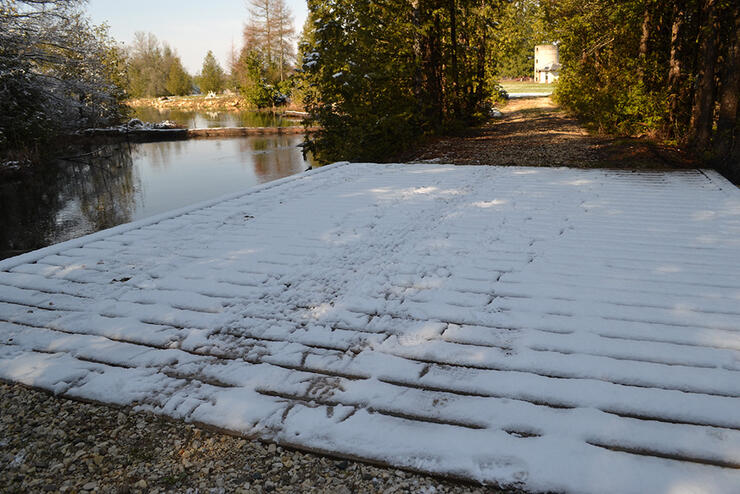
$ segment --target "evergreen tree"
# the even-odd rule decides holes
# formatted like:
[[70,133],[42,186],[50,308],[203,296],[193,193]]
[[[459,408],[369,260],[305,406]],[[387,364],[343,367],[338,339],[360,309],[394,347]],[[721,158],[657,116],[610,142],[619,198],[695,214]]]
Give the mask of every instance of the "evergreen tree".
[[162,51],[161,72],[157,74],[157,77],[164,80],[164,91],[166,95],[173,95],[177,96],[190,94],[192,86],[191,78],[184,68],[180,59],[175,50],[165,43],[162,43]]
[[167,95],[166,84],[169,71],[165,72],[163,55],[161,46],[155,35],[151,33],[136,32],[129,51],[128,64],[129,94],[134,97],[154,97]]
[[740,3],[729,0],[678,0],[674,2],[660,2],[656,0],[542,0],[548,17],[561,43],[561,59],[563,67],[556,96],[562,104],[606,131],[632,135],[649,133],[668,138],[693,150],[697,156],[727,168],[730,173],[740,178],[738,123],[738,99],[740,95],[738,28],[740,21]]
[[253,51],[249,51],[245,49],[241,54],[238,63],[238,70],[236,76],[241,94],[244,96],[248,103],[260,109],[270,107],[275,105],[275,88],[265,80],[265,66],[260,53]]
[[243,46],[238,58],[232,55],[231,81],[237,87],[249,103],[259,108],[264,108],[284,104],[292,91],[294,84],[292,71],[295,59],[293,44],[294,40],[293,16],[283,0],[249,0],[249,18],[243,30]]
[[212,92],[219,93],[223,91],[226,79],[225,74],[215,57],[212,51],[210,49],[204,59],[200,79],[200,86],[201,92],[206,93]]
[[165,88],[169,94],[178,96],[191,94],[192,89],[192,80],[190,76],[184,68],[179,58],[175,58],[170,64],[170,68]]
[[494,60],[490,49],[494,31],[492,21],[499,3],[480,0],[387,0],[380,2],[365,0],[309,0],[310,21],[302,40],[304,103],[312,118],[322,129],[308,138],[307,146],[321,162],[340,159],[361,160],[380,160],[413,144],[422,134],[438,132],[471,122],[481,113],[490,90],[488,71]]

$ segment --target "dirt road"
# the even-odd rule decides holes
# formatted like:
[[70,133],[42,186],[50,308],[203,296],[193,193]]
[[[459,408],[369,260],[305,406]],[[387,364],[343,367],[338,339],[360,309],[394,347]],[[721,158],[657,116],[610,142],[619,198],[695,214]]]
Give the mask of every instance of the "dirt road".
[[677,168],[692,167],[697,165],[679,151],[659,145],[647,139],[630,139],[599,136],[586,130],[577,120],[563,111],[548,97],[511,100],[501,109],[503,117],[492,119],[479,127],[471,128],[455,135],[433,138],[418,148],[403,156],[405,161],[449,163],[472,165],[567,166],[575,167],[656,168]]

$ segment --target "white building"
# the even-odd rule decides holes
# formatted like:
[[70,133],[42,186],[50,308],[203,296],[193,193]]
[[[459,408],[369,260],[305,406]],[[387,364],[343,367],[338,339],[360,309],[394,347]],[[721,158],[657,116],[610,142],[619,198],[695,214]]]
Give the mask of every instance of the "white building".
[[535,53],[534,76],[535,82],[542,83],[551,83],[555,81],[559,78],[559,71],[560,69],[558,45],[544,44],[535,46]]

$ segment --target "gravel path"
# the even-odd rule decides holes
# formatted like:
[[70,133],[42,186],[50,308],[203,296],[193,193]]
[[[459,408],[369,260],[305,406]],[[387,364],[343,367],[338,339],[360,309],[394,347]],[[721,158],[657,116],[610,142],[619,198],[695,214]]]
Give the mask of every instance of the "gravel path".
[[155,415],[62,399],[20,385],[0,384],[0,492],[50,492],[161,493],[165,492],[212,493],[310,492],[325,493],[487,493],[495,491],[396,470],[380,468],[361,463],[335,459],[289,450],[259,442],[209,431],[190,424],[174,422]]
[[434,138],[417,148],[396,158],[400,161],[449,163],[463,165],[540,166],[599,167],[638,169],[649,168],[696,168],[696,163],[677,149],[659,144],[648,139],[618,138],[597,135],[589,132],[574,118],[565,113],[548,97],[511,99],[502,109],[502,117],[493,119],[479,127],[467,129],[459,134]]

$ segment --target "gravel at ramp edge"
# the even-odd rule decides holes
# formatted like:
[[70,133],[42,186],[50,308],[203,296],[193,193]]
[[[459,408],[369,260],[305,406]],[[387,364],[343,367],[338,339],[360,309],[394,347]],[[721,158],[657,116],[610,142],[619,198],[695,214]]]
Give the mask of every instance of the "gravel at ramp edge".
[[421,493],[429,494],[501,492],[392,469],[379,468],[363,463],[329,458],[318,455],[289,450],[255,441],[209,431],[190,424],[176,422],[151,414],[78,402],[56,397],[19,385],[0,383],[0,492],[43,492],[160,493],[164,492],[213,493],[309,492],[330,493]]

